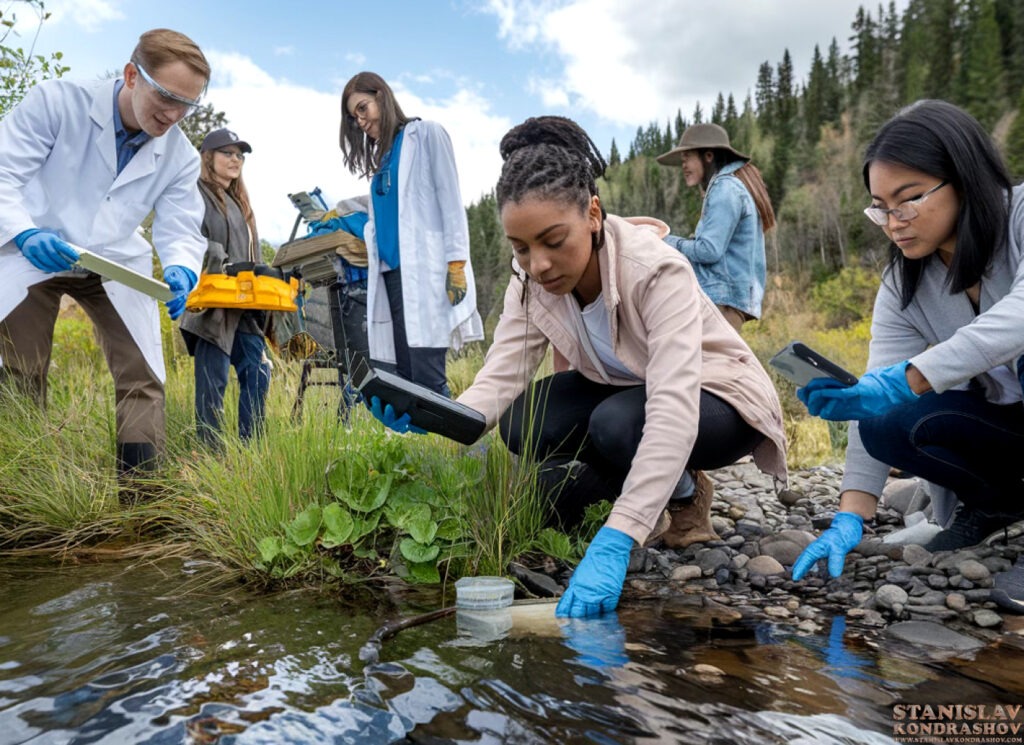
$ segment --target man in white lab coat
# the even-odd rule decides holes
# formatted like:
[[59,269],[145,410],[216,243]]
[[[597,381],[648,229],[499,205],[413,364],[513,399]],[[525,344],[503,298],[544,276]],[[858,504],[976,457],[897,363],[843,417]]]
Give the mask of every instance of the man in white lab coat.
[[62,295],[73,297],[92,320],[116,386],[118,475],[126,482],[152,469],[165,444],[164,369],[159,330],[159,305],[145,294],[76,267],[79,246],[148,275],[152,272],[152,250],[137,228],[154,209],[153,242],[163,267],[163,278],[176,295],[166,303],[172,319],[181,315],[207,245],[200,231],[204,208],[197,186],[200,164],[197,152],[176,124],[197,106],[209,80],[210,68],[202,52],[190,38],[165,28],[143,33],[120,79],[85,86],[61,79],[39,83],[0,123],[0,378],[16,385],[44,404],[54,328]]

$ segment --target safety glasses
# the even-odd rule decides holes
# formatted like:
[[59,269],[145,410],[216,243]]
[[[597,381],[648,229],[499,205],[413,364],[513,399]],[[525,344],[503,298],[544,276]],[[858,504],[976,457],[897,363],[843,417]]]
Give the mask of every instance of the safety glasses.
[[194,99],[190,99],[174,93],[168,90],[155,81],[142,65],[133,60],[132,63],[136,68],[144,81],[155,90],[163,102],[168,105],[184,109],[186,114],[190,114],[201,105],[201,97]]

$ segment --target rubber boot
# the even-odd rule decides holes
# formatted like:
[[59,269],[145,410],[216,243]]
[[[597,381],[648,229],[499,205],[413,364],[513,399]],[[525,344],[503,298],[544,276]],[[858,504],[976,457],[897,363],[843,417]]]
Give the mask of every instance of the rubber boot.
[[710,521],[710,513],[714,491],[714,487],[709,477],[702,471],[694,471],[693,476],[696,488],[691,500],[670,500],[667,509],[671,523],[661,536],[665,544],[672,548],[684,548],[694,543],[719,539]]
[[157,489],[149,479],[156,469],[157,457],[156,447],[150,443],[117,443],[117,461],[118,495],[120,503],[124,506],[129,506],[158,497]]

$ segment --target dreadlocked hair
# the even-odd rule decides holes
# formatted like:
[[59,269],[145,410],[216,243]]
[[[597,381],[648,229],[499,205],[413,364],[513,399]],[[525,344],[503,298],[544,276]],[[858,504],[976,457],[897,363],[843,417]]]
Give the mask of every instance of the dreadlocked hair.
[[496,190],[497,205],[499,210],[508,202],[518,203],[529,197],[560,200],[587,209],[593,196],[599,196],[595,180],[604,176],[607,164],[591,138],[572,119],[556,116],[532,117],[510,130],[502,139],[499,147],[504,163]]

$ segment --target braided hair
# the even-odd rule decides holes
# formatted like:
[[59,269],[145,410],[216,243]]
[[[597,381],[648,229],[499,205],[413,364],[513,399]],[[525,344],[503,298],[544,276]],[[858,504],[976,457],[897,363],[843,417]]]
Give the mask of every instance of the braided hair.
[[599,196],[596,181],[603,176],[607,165],[595,144],[582,128],[570,119],[558,116],[531,117],[510,130],[502,139],[499,147],[504,163],[496,190],[497,205],[499,210],[508,202],[519,203],[528,198],[551,199],[578,205],[583,211],[589,207],[592,197]]

